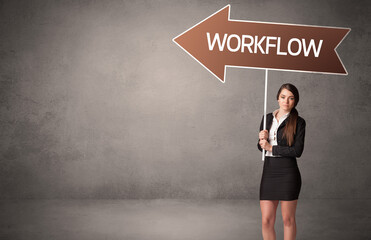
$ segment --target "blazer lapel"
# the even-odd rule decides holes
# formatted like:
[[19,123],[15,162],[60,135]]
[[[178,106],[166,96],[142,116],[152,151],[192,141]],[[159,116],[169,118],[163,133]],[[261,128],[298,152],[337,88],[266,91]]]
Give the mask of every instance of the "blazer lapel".
[[280,125],[278,129],[278,130],[282,128],[286,125],[287,122],[289,117],[287,117]]
[[273,122],[273,114],[272,113],[267,116],[266,129],[268,129],[268,132],[271,127]]
[[[273,113],[272,113],[268,115],[267,114],[266,125],[266,129],[268,129],[268,131],[271,127],[273,122]],[[280,125],[278,129],[278,130],[282,128],[286,125],[287,122],[289,117],[287,117]]]

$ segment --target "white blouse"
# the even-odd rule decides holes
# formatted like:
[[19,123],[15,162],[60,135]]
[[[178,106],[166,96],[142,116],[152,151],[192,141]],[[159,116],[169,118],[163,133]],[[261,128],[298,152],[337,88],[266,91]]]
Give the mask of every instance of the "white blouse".
[[[289,115],[289,113],[286,114],[282,116],[279,120],[279,122],[276,118],[276,115],[279,109],[278,109],[273,112],[273,118],[272,125],[269,132],[269,137],[268,142],[269,140],[270,145],[275,146],[273,145],[278,145],[277,142],[277,132],[280,125]],[[277,155],[275,156],[270,151],[266,151],[266,152],[265,156],[276,157],[278,157]]]

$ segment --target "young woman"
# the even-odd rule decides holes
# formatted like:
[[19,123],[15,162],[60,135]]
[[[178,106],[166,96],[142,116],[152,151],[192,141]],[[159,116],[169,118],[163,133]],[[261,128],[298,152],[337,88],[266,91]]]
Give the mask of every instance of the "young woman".
[[264,240],[276,240],[276,234],[274,228],[277,207],[280,200],[284,227],[284,240],[291,240],[296,238],[296,227],[295,214],[299,195],[301,187],[301,177],[296,158],[301,156],[304,148],[305,129],[306,123],[304,119],[299,116],[295,107],[299,101],[299,93],[296,87],[292,84],[286,83],[281,86],[277,94],[277,100],[280,108],[266,115],[266,125],[268,130],[263,130],[263,117],[260,127],[258,147],[260,151],[266,150],[263,171],[260,186],[260,202],[262,217],[262,233]]

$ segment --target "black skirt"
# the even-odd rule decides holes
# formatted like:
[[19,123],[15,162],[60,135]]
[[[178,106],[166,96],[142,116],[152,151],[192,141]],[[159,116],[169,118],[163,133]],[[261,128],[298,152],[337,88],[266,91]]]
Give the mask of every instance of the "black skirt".
[[301,187],[301,175],[298,167],[296,158],[284,157],[265,157],[263,171],[260,186],[260,200],[282,200],[289,201],[298,199]]

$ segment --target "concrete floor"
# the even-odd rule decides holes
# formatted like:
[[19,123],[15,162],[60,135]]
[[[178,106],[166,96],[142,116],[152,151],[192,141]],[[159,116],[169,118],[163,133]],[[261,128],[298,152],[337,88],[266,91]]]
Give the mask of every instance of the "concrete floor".
[[[261,239],[261,217],[259,200],[207,200],[158,199],[154,200],[0,200],[0,240],[10,239],[14,240],[21,239],[29,240],[33,239],[42,240],[46,239],[81,240],[87,239],[92,240],[114,239],[127,240],[224,240]],[[297,239],[319,240],[323,239],[350,240],[371,239],[371,204],[369,199],[363,200],[343,200],[329,199],[313,200],[299,199],[297,211]],[[278,239],[283,239],[283,229],[280,204],[277,210],[276,230]]]

